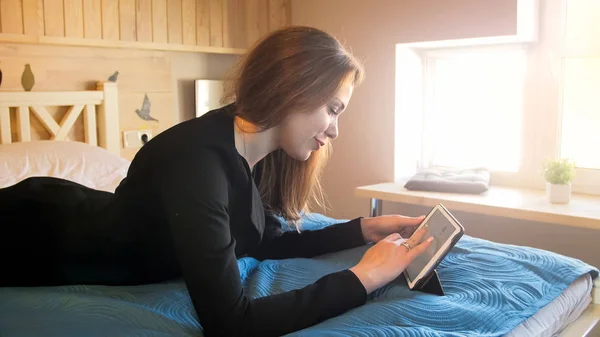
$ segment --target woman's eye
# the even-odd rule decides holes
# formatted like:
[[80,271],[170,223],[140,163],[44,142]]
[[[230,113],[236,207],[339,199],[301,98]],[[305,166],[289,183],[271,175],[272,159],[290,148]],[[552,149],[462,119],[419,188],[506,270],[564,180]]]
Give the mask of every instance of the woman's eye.
[[329,110],[330,113],[336,115],[337,115],[338,111],[338,108],[336,107],[330,107]]

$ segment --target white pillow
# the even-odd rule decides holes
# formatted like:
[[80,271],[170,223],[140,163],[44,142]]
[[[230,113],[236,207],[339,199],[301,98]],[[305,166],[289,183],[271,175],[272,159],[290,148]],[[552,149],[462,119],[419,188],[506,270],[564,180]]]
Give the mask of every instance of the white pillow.
[[38,141],[13,143],[0,145],[0,188],[6,187],[32,176],[47,176],[65,179],[96,189],[113,192],[121,181],[126,175],[130,162],[102,148],[79,142],[40,140]]

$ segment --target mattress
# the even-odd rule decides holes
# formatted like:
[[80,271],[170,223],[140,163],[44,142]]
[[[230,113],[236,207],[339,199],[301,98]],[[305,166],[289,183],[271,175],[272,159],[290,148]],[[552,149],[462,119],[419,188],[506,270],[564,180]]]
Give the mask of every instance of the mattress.
[[[40,331],[44,331],[44,336],[51,337],[86,336],[106,336],[109,331],[111,336],[191,336],[198,335],[200,329],[186,296],[185,287],[181,281],[168,283],[133,287],[119,287],[85,286],[26,289],[16,290],[0,289],[3,300],[3,307],[10,305],[10,301],[23,301],[32,307],[30,309],[14,306],[12,313],[4,312],[0,319],[0,337],[28,337],[39,336]],[[576,319],[589,304],[592,284],[590,275],[584,275],[574,282],[554,300],[513,330],[505,337],[516,337],[527,336],[536,337],[555,336]],[[148,321],[153,321],[152,328],[147,325]]]
[[[465,265],[455,271],[464,275],[453,281],[453,267],[460,267],[456,262],[465,251],[472,252],[462,257],[483,262],[482,257],[509,251],[510,247],[467,237],[458,244],[456,255],[439,272],[448,292],[446,298],[407,291],[405,282],[399,280],[373,293],[368,304],[288,336],[504,336],[552,336],[577,317],[590,300],[591,284],[588,267],[575,260],[568,259],[559,264],[560,256],[539,252],[547,269],[537,270],[524,279],[518,270],[510,270],[511,265],[504,266],[503,273],[510,281],[498,281],[499,289],[466,286],[473,281],[457,286],[456,280],[464,279]],[[79,286],[24,288],[0,288],[0,337],[146,336],[202,336],[202,329],[197,320],[184,283],[180,279],[175,281],[133,287]],[[297,259],[259,262],[248,257],[238,260],[245,289],[250,297],[258,297],[298,287],[300,283],[310,283],[321,274],[335,268],[346,268],[345,264],[362,256],[362,249],[358,248],[313,259]],[[527,252],[527,247],[512,247],[521,259],[528,259],[537,252]],[[535,279],[551,275],[548,281]],[[484,255],[477,253],[485,250],[489,252]],[[483,302],[488,302],[480,307],[475,307]]]
[[581,276],[576,280],[555,299],[513,330],[512,332],[506,335],[506,337],[519,337],[523,336],[540,337],[549,337],[556,336],[566,328],[570,324],[576,320],[588,306],[591,302],[591,294],[593,286],[591,275],[587,274]]

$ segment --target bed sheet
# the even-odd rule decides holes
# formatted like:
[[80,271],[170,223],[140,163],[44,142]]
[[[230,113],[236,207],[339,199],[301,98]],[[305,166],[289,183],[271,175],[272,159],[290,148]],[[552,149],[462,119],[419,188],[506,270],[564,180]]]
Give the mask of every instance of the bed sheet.
[[[401,277],[372,293],[367,304],[287,336],[504,336],[545,307],[562,293],[577,279],[583,275],[598,276],[598,270],[578,260],[532,248],[500,244],[467,236],[464,236],[439,267],[438,272],[447,295],[443,297],[410,291]],[[4,337],[55,336],[201,336],[201,330],[183,282],[176,280],[158,284],[130,287],[76,286],[0,289],[0,335]],[[357,263],[368,246],[308,259],[269,260],[260,262],[248,257],[238,261],[245,290],[250,297],[255,298],[298,288],[312,283],[325,274],[347,268]],[[305,230],[319,228],[337,221],[323,217],[311,219],[304,224]]]

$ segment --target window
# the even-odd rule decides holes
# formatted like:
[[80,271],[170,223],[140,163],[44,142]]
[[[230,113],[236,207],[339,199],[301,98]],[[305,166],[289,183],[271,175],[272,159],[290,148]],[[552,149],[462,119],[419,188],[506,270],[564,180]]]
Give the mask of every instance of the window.
[[572,158],[578,168],[574,182],[574,190],[586,193],[600,194],[600,156],[597,151],[600,144],[600,38],[600,20],[600,1],[594,0],[565,0],[558,2],[562,5],[561,12],[564,16],[561,40],[556,52],[562,63],[560,80],[557,84],[560,97],[559,143],[557,152],[557,156]]
[[560,153],[561,157],[572,158],[578,167],[588,169],[600,169],[600,156],[598,148],[600,144],[600,57],[588,57],[586,58],[568,58],[564,59],[563,78],[563,95],[561,131],[561,146]]
[[429,166],[441,166],[463,168],[486,167],[493,171],[519,172],[521,162],[523,105],[523,90],[526,66],[526,54],[522,48],[508,47],[426,53],[425,74],[425,121],[424,125],[425,145],[423,161]]
[[572,158],[578,168],[573,183],[573,192],[600,194],[600,79],[600,0],[558,0],[539,2],[539,21],[532,24],[539,28],[539,35],[533,43],[519,37],[485,38],[448,41],[421,42],[397,46],[396,91],[396,138],[395,179],[400,182],[419,169],[436,166],[459,168],[487,167],[492,172],[492,184],[532,188],[544,188],[545,183],[541,174],[545,160],[551,158]]

